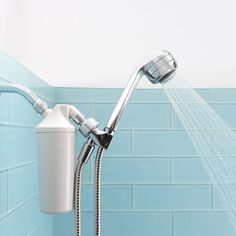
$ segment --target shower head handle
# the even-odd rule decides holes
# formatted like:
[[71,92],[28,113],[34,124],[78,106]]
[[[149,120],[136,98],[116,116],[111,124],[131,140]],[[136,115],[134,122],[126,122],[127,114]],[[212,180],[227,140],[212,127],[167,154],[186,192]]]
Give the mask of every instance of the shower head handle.
[[172,78],[175,73],[177,66],[176,60],[174,58],[171,53],[167,51],[164,51],[160,54],[146,58],[141,63],[135,70],[132,75],[117,104],[113,111],[105,129],[107,133],[113,134],[116,130],[119,124],[125,110],[132,94],[139,82],[141,78],[145,75],[149,79],[151,83],[162,83],[167,81]]

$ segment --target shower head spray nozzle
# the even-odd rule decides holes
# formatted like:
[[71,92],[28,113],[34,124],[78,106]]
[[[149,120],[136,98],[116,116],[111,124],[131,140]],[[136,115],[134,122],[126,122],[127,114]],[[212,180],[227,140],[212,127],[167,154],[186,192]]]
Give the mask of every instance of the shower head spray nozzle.
[[160,55],[156,56],[151,59],[141,68],[141,70],[146,77],[154,84],[159,83],[166,82],[173,77],[174,74],[177,67],[177,64],[175,59],[170,52],[166,51],[162,51],[164,52]]

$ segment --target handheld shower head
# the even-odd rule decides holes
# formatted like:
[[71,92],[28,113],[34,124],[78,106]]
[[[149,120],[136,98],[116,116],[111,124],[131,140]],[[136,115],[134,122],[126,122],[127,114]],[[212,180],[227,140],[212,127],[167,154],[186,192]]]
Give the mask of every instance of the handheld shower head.
[[172,78],[177,68],[177,64],[175,59],[170,52],[164,50],[162,54],[153,56],[145,59],[136,69],[132,75],[130,80],[127,85],[118,102],[107,124],[106,129],[107,132],[112,133],[116,131],[125,109],[132,94],[137,85],[142,77],[145,75],[153,84],[166,82]]
[[177,65],[176,61],[170,52],[166,51],[163,51],[163,54],[156,56],[149,60],[141,69],[146,77],[154,84],[159,83],[166,82],[172,78],[174,74],[177,67]]

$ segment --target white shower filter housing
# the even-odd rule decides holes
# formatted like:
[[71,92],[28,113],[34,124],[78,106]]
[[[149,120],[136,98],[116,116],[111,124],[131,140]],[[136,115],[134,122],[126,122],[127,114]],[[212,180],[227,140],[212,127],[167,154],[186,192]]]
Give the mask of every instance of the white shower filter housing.
[[76,142],[76,128],[69,122],[69,108],[65,105],[57,105],[36,128],[37,136],[39,181],[40,199],[40,207],[42,212],[49,213],[62,213],[71,211],[73,207],[73,195],[74,173],[75,146]]

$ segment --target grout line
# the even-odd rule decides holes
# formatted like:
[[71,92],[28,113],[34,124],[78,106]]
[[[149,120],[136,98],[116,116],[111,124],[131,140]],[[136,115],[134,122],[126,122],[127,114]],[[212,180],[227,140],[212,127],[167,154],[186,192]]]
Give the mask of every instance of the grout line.
[[172,211],[172,236],[175,236],[175,212]]
[[[220,210],[202,209],[192,209],[184,210],[176,209],[178,210],[168,209],[163,209],[157,210],[159,209],[151,210],[152,209],[148,210],[147,209],[141,210],[134,210],[116,209],[111,209],[109,210],[105,209],[107,210],[102,210],[102,212],[109,213],[115,213],[113,214],[122,213],[157,213],[161,214],[161,213],[165,214],[166,213],[173,213],[177,214],[182,213],[180,214],[187,213],[194,213],[192,214],[199,213],[224,213],[233,212],[233,210]],[[95,210],[91,210],[87,209],[88,210],[82,210],[82,212],[87,213],[93,213],[94,211]]]
[[[139,159],[144,158],[158,158],[156,159],[164,158],[162,159],[168,158],[171,156],[169,155],[159,155],[161,156],[155,155],[144,155],[140,154],[139,156],[138,154],[133,157]],[[117,153],[116,155],[108,154],[109,155],[104,155],[104,158],[113,158],[111,159],[120,158],[118,159],[127,158],[131,158],[132,156],[129,154],[126,155],[122,154],[118,155]],[[202,156],[192,155],[186,155],[182,154],[184,155],[177,155],[172,158],[174,158],[181,159],[179,158],[186,159],[184,158],[193,159],[200,159],[201,157]],[[232,159],[236,159],[236,156],[228,156],[224,157],[218,156],[214,155],[216,156],[210,156],[206,158],[210,159],[213,158],[213,159],[217,158],[218,159],[226,159],[224,158]]]
[[13,123],[0,122],[0,127],[9,127],[16,128],[14,127],[19,128],[34,129],[35,129],[35,126],[29,126],[21,124]]
[[37,161],[35,160],[31,161],[25,162],[21,164],[20,164],[10,167],[9,167],[5,169],[0,169],[0,173],[1,172],[8,170],[12,170],[15,169],[29,165],[32,165],[37,163]]
[[20,203],[16,206],[10,210],[9,210],[5,213],[0,216],[0,220],[1,220],[8,216],[20,208],[25,205],[35,197],[39,194],[37,193],[36,193],[32,195],[25,200]]
[[[157,132],[165,132],[163,131],[171,132],[169,131],[178,132],[186,132],[186,129],[184,128],[175,128],[171,129],[168,127],[150,128],[144,127],[146,128],[135,128],[134,131],[143,131],[141,132],[145,131],[150,132],[150,131]],[[189,129],[187,130],[196,131],[194,130],[201,132],[211,131],[220,132],[224,131],[224,129],[214,129],[216,130],[208,129]],[[120,128],[119,127],[118,132],[121,131],[132,131],[133,128]],[[233,129],[229,129],[232,131],[236,131],[236,128],[231,128]],[[26,127],[28,126],[24,126],[22,127]]]
[[11,106],[10,101],[10,94],[8,97],[8,105],[7,110],[8,108],[7,120],[8,125],[10,122],[10,104]]
[[27,204],[27,212],[28,210],[27,219],[27,224],[28,222],[27,229],[27,236],[31,235],[30,234],[31,221],[30,214],[30,209],[31,211],[30,205],[30,201],[28,201]]
[[170,182],[173,184],[174,183],[173,178],[173,157],[170,157]]
[[[100,101],[100,102],[88,100],[84,101],[68,100],[60,100],[53,103],[58,104],[89,104],[91,103],[104,105],[107,104],[115,104],[113,105],[117,104],[117,101],[112,102],[106,101]],[[172,103],[170,102],[154,102],[148,101],[150,102],[141,101],[143,102],[137,101],[132,101],[128,103],[131,104],[137,104],[144,105],[148,104],[153,105],[169,105]],[[216,101],[208,101],[204,100],[205,102],[206,103],[211,105],[216,104],[216,105],[218,104],[222,105],[221,104],[229,105],[228,104],[236,105],[236,101],[222,101],[224,102]],[[184,104],[202,104],[200,103],[186,102]],[[178,104],[182,104],[184,103],[182,102],[178,102]],[[52,102],[54,101],[49,101]]]
[[131,138],[131,156],[133,157],[135,154],[135,131],[136,130],[132,129]]
[[214,184],[212,184],[212,210],[214,210]]
[[[91,103],[104,105],[108,104],[112,104],[113,105],[117,104],[117,101],[104,101],[86,100],[82,101],[76,100],[58,100],[54,102],[57,104],[68,104],[66,103],[75,104],[87,104]],[[236,104],[236,101],[222,101],[224,102],[219,101],[205,100],[205,98],[201,97],[204,101],[205,102],[176,102],[179,104],[200,104],[204,103],[211,104]],[[169,105],[172,103],[169,101],[130,101],[129,104],[135,104],[144,105],[148,104],[153,105]],[[209,98],[210,100],[211,98],[211,94],[208,94]],[[52,102],[54,101],[49,101]]]
[[35,229],[36,231],[38,227],[49,217],[51,217],[47,215],[43,217],[42,218],[31,231],[29,229],[29,236],[33,234],[31,233],[34,233]]
[[135,206],[134,201],[134,184],[132,184],[131,187],[131,209],[134,210],[135,209],[134,206]]
[[145,183],[145,182],[141,183],[133,183],[136,185],[140,185],[155,186],[160,186],[164,185],[169,186],[193,186],[193,185],[200,186],[198,185],[203,186],[207,186],[211,187],[212,185],[212,183],[200,183],[196,184],[188,183],[182,184],[184,183],[173,183],[169,182],[168,184],[168,182],[158,183],[152,182],[154,183],[149,182]]
[[174,127],[174,109],[172,103],[171,105],[171,128],[173,131]]
[[211,104],[212,100],[212,91],[210,87],[209,89],[209,93],[208,91],[209,95],[209,102],[208,100],[207,104]]
[[[67,101],[60,100],[55,102],[56,103],[65,103],[78,104],[78,103],[82,104],[86,104],[91,103],[104,105],[107,104],[113,104],[113,105],[117,104],[117,101],[111,101],[113,102],[105,101],[97,101],[99,102],[95,101],[88,100],[82,101],[75,101],[77,100]],[[137,101],[138,102],[133,101],[130,101],[129,104],[138,104],[142,105],[145,104],[149,104],[153,105],[151,104],[163,105],[168,104],[168,105],[172,103],[166,101],[166,102],[143,102]]]
[[[9,170],[7,170],[7,212],[9,212]],[[1,218],[1,217],[0,216],[0,218]]]
[[91,113],[92,117],[95,117],[95,103],[90,103],[91,105],[91,112],[92,114]]

